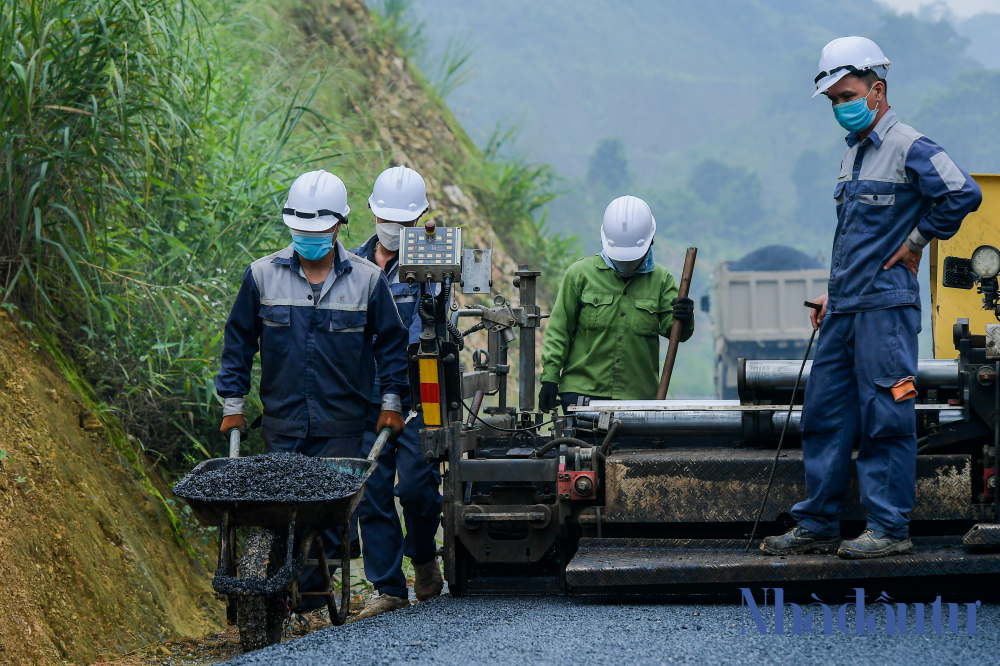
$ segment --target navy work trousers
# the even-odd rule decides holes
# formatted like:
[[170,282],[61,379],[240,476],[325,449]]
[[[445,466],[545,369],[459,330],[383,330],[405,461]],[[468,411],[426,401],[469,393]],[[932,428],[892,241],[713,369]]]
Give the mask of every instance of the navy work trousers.
[[815,356],[805,392],[802,427],[802,443],[808,499],[795,505],[791,513],[801,527],[825,536],[840,535],[839,514],[849,480],[853,447],[858,444],[857,466],[861,504],[868,511],[867,528],[902,537],[908,536],[909,514],[915,502],[916,447],[915,398],[896,403],[889,388],[900,379],[917,374],[920,309],[910,306],[854,313],[828,314],[823,320]]
[[[435,536],[440,523],[442,498],[440,491],[440,465],[425,463],[418,433],[424,427],[422,415],[410,422],[396,441],[387,443],[380,454],[378,467],[369,479],[358,513],[366,577],[380,593],[405,598],[407,594],[406,580],[402,570],[402,559],[405,554],[413,564],[425,564],[436,557]],[[366,424],[362,453],[368,456],[376,438],[374,420],[369,420]],[[403,510],[406,533],[404,537],[393,497],[398,497]],[[371,416],[376,420],[380,405],[373,405]]]
[[[261,434],[265,442],[265,452],[289,452],[298,453],[312,457],[346,457],[357,458],[361,457],[361,436],[337,437],[308,437],[300,438],[278,434],[262,428]],[[337,526],[323,531],[319,536],[323,541],[328,559],[341,559],[341,528]],[[318,591],[323,589],[322,578],[317,568],[309,568],[300,576],[298,582],[300,591]],[[326,606],[326,597],[311,596],[302,598],[299,605],[299,610],[306,610]],[[352,518],[351,531],[351,540],[357,539],[357,520]],[[297,528],[296,538],[300,539],[305,531]],[[309,556],[315,558],[315,550],[318,538]]]

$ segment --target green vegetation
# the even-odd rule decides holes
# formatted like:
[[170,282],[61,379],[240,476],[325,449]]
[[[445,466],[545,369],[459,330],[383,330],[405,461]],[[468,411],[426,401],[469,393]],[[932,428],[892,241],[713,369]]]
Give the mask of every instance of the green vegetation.
[[426,47],[425,24],[415,19],[412,13],[413,0],[379,0],[372,3],[374,23],[377,28],[385,31],[401,54],[407,57],[411,57],[424,52]]
[[493,223],[494,229],[519,263],[525,263],[543,272],[539,282],[542,301],[554,299],[565,268],[580,257],[577,237],[550,233],[546,224],[546,205],[558,196],[553,189],[554,176],[551,168],[546,165],[534,164],[519,156],[501,158],[501,153],[515,138],[514,129],[503,132],[497,130],[489,139],[484,150],[485,159],[471,176],[471,184],[478,197],[484,204],[486,215]]
[[295,78],[273,71],[265,89],[252,79],[254,58],[241,58],[242,32],[252,29],[245,18],[226,18],[208,4],[117,0],[45,1],[16,3],[3,24],[0,39],[5,87],[2,112],[5,165],[0,204],[0,245],[6,270],[4,301],[20,306],[36,324],[56,333],[81,364],[101,399],[111,404],[139,440],[172,460],[191,457],[192,446],[207,455],[199,427],[211,417],[215,402],[213,382],[227,302],[246,262],[280,243],[280,228],[272,223],[282,184],[299,164],[320,160],[335,163],[343,155],[331,130],[336,124],[307,109],[328,71]]
[[[93,385],[95,409],[109,425],[119,421],[135,443],[176,473],[225,448],[216,428],[221,411],[214,386],[225,318],[247,263],[288,243],[278,212],[291,178],[308,169],[327,168],[344,178],[356,212],[352,225],[356,242],[372,229],[362,201],[375,174],[395,158],[379,140],[381,119],[370,109],[373,84],[364,71],[395,50],[400,27],[387,18],[370,22],[362,6],[348,0],[287,5],[278,0],[16,0],[0,13],[0,189],[0,303],[35,327],[80,368],[78,386]],[[527,258],[557,260],[564,241],[547,239],[533,215],[549,196],[546,167],[499,159],[494,148],[483,154],[461,135],[445,156],[474,174],[471,189],[504,238],[521,237]]]

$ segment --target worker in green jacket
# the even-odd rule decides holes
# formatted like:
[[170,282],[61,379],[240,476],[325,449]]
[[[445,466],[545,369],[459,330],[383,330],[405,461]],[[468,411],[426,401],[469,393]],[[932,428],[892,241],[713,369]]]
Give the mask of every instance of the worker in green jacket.
[[637,400],[655,399],[659,381],[659,336],[669,337],[674,318],[683,323],[681,340],[686,341],[694,332],[694,305],[690,298],[677,298],[678,285],[668,269],[653,262],[652,251],[655,221],[647,204],[637,197],[625,196],[612,201],[605,213],[602,228],[603,253],[577,261],[565,273],[544,337],[539,407],[543,412],[555,409],[559,400],[564,408],[577,403],[581,395],[592,399]]

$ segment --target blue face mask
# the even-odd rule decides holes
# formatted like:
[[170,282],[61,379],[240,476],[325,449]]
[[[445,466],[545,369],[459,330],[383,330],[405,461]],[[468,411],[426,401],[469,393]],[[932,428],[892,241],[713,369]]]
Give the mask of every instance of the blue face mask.
[[294,250],[303,258],[309,260],[317,260],[327,255],[331,250],[333,245],[334,233],[305,233],[292,231],[293,246]]
[[877,110],[872,110],[868,108],[867,101],[867,97],[872,93],[873,87],[865,97],[856,99],[852,101],[832,106],[833,110],[836,119],[843,128],[849,131],[854,131],[858,132],[867,129],[872,123],[877,114]]

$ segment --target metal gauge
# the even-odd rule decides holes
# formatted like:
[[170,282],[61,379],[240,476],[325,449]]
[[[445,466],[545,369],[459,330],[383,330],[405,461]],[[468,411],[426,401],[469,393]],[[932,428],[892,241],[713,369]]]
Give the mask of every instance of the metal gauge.
[[996,277],[1000,272],[1000,250],[991,245],[981,245],[973,253],[971,259],[972,270],[981,278],[989,278]]

